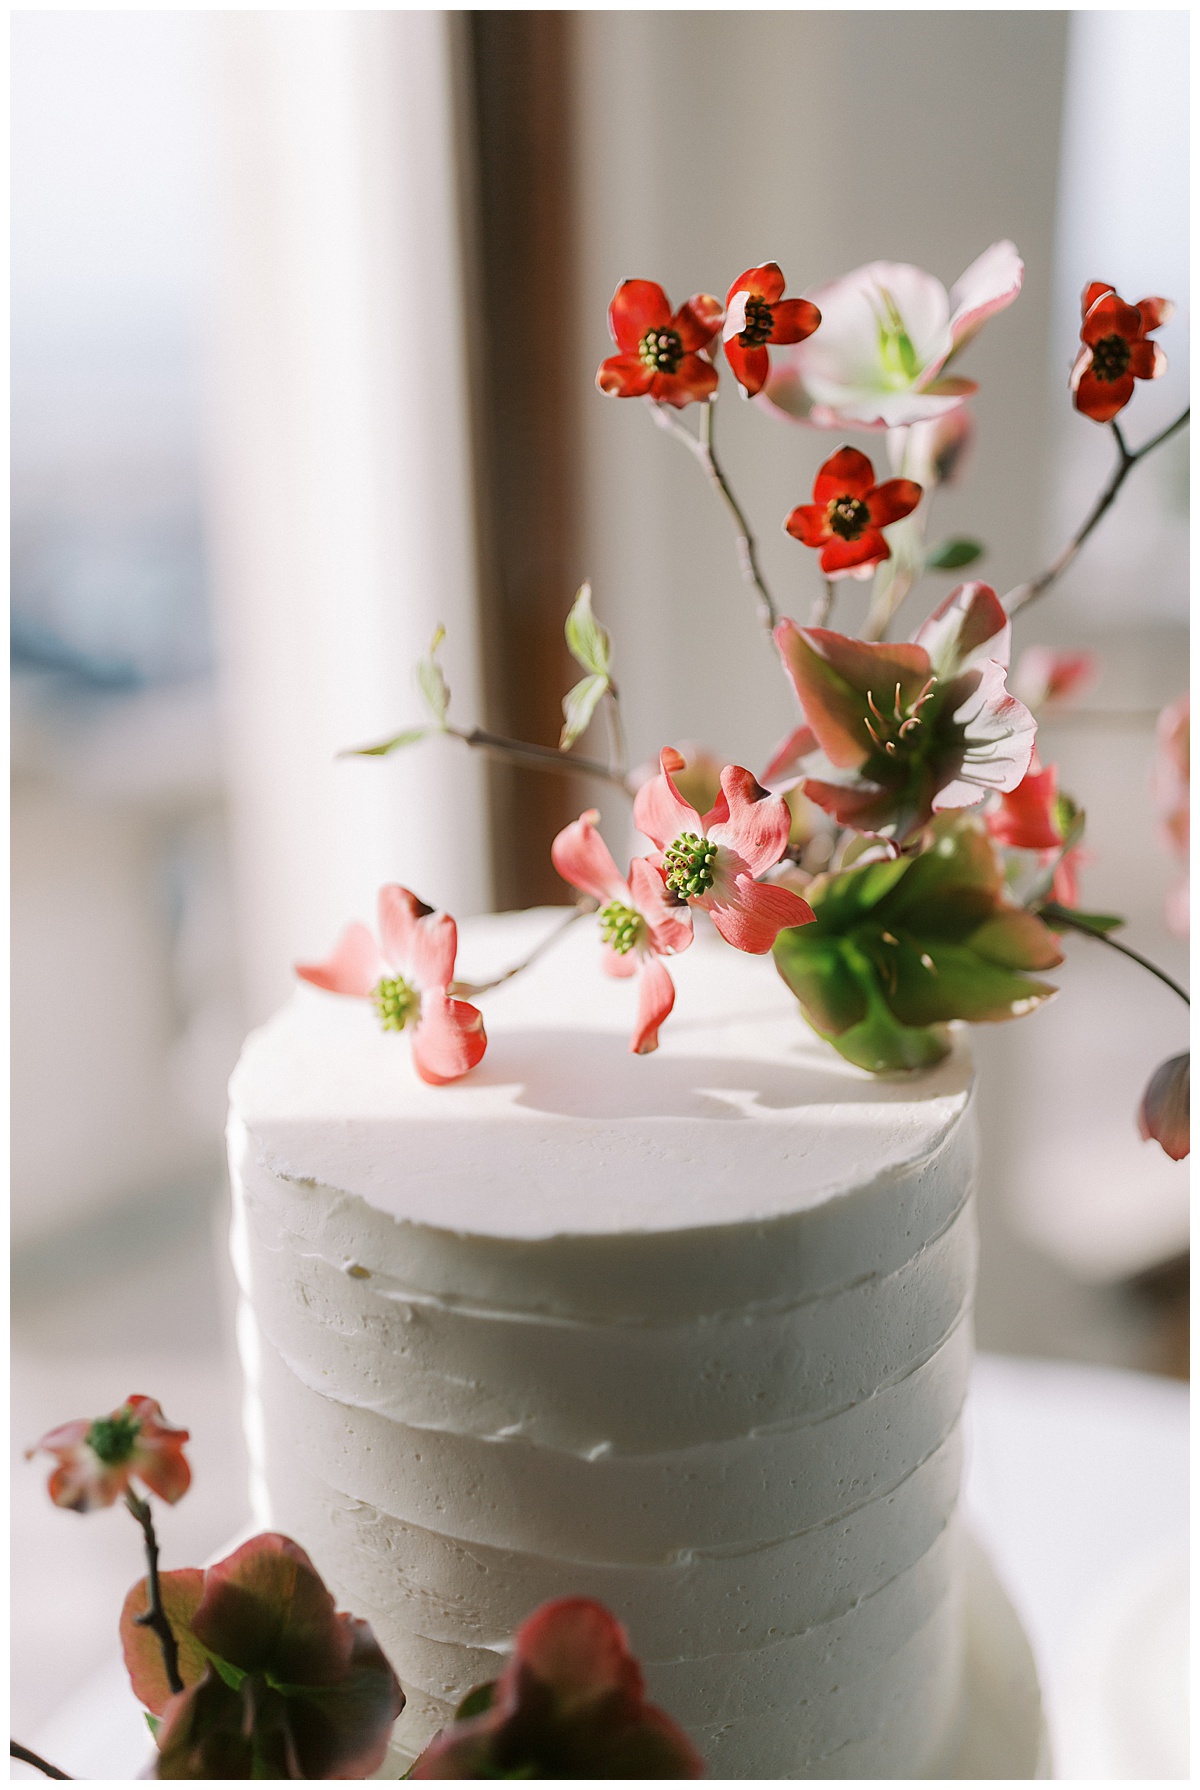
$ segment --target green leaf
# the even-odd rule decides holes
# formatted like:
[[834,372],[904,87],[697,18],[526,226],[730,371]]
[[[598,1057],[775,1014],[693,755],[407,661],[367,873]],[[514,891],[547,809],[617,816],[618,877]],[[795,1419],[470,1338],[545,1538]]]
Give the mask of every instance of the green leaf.
[[804,935],[810,928],[790,928],[780,933],[775,949],[775,960],[781,976],[796,996],[813,1026],[824,1036],[835,1039],[867,1016],[868,994],[847,959],[842,940],[838,939],[806,941]]
[[1125,917],[1066,908],[1056,902],[1047,902],[1040,907],[1039,912],[1041,917],[1050,928],[1084,930],[1103,936],[1127,924]]
[[153,1714],[148,1710],[144,1710],[143,1713],[146,1724],[152,1736],[156,1739],[161,1725],[161,1721],[159,1717]]
[[484,1713],[491,1708],[495,1698],[496,1681],[489,1681],[474,1688],[464,1697],[455,1710],[453,1721],[465,1721]]
[[338,756],[382,756],[416,743],[425,738],[433,730],[424,726],[406,730],[384,741],[366,747],[354,749]]
[[608,678],[610,674],[611,641],[608,633],[595,617],[592,608],[592,593],[590,583],[585,581],[579,590],[565,624],[565,638],[572,655],[584,670],[592,674]]
[[574,744],[590,723],[597,705],[609,687],[608,677],[602,673],[588,676],[575,685],[563,699],[564,724],[559,741],[560,750],[565,750]]
[[928,552],[925,563],[929,570],[952,570],[967,566],[981,558],[985,550],[981,543],[967,538],[950,538],[939,543]]
[[450,692],[437,657],[440,648],[445,638],[445,629],[440,623],[434,633],[428,656],[417,663],[415,673],[418,688],[433,718],[439,729],[444,727],[449,706]]

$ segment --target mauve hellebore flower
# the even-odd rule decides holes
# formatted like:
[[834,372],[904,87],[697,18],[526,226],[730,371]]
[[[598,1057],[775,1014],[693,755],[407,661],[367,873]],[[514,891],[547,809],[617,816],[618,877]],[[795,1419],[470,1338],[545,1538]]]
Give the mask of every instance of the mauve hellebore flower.
[[1167,322],[1175,310],[1172,301],[1159,297],[1145,298],[1133,306],[1121,300],[1111,285],[1094,281],[1085,288],[1082,299],[1081,347],[1069,378],[1075,407],[1094,421],[1110,423],[1132,398],[1136,379],[1156,379],[1166,370],[1167,360],[1162,348],[1148,339],[1148,334]]
[[627,279],[618,287],[609,307],[609,328],[619,353],[603,361],[595,382],[603,393],[620,397],[649,396],[653,401],[681,408],[693,401],[707,398],[717,389],[718,375],[712,361],[700,352],[709,346],[721,325],[724,312],[718,299],[709,294],[696,294],[673,313],[664,289],[653,281]]
[[727,296],[723,340],[727,360],[746,398],[754,396],[762,389],[771,370],[767,344],[797,344],[813,334],[822,319],[816,306],[804,298],[784,299],[785,279],[777,263],[772,262],[745,271],[731,287]]
[[383,1029],[401,1031],[413,1022],[412,1055],[417,1074],[428,1083],[439,1086],[461,1078],[481,1060],[487,1047],[482,1017],[475,1006],[450,996],[457,948],[457,925],[448,914],[438,914],[400,885],[385,885],[378,896],[379,945],[366,926],[356,921],[345,929],[331,957],[321,964],[296,964],[297,976],[332,993],[372,1000]]
[[911,643],[873,644],[818,628],[801,629],[786,619],[775,629],[776,642],[804,712],[805,722],[777,751],[765,775],[777,789],[800,783],[804,793],[843,825],[903,842],[924,827],[935,812],[974,805],[991,793],[1014,790],[1029,769],[1036,726],[1031,714],[1004,688],[1010,641],[1009,621],[994,591],[980,582],[959,586],[929,617]]
[[122,1406],[103,1418],[74,1420],[47,1433],[27,1454],[27,1459],[39,1452],[49,1452],[59,1462],[47,1485],[54,1504],[83,1513],[113,1505],[130,1487],[135,1478],[169,1504],[177,1502],[189,1488],[192,1473],[182,1450],[190,1432],[167,1425],[158,1402],[142,1395],[131,1395]]
[[658,1047],[658,1029],[671,1011],[675,996],[674,985],[660,958],[683,951],[692,941],[691,917],[668,895],[662,871],[645,858],[635,858],[628,879],[622,877],[596,826],[598,811],[592,808],[557,835],[551,847],[551,858],[560,875],[576,888],[601,903],[599,918],[603,943],[602,968],[613,977],[639,976],[639,1004],[630,1050],[645,1055]]
[[721,794],[703,819],[677,789],[672,775],[686,767],[680,753],[665,747],[660,755],[661,773],[639,788],[634,803],[634,824],[658,846],[667,889],[679,902],[705,910],[726,942],[753,955],[770,951],[780,930],[808,923],[813,917],[809,904],[791,890],[755,880],[778,863],[787,849],[791,817],[783,796],[772,796],[742,767],[726,766],[721,772]]
[[794,508],[783,524],[787,532],[806,546],[821,550],[820,567],[827,579],[847,577],[868,578],[876,566],[891,556],[891,550],[881,530],[911,513],[919,504],[923,488],[908,478],[892,478],[877,486],[872,462],[858,450],[845,445],[821,466],[814,482],[812,503]]
[[977,387],[974,381],[945,373],[946,366],[991,316],[1013,302],[1021,288],[1024,267],[1011,241],[993,244],[964,273],[949,293],[937,278],[910,264],[875,262],[805,294],[821,310],[821,329],[775,361],[762,396],[785,414],[821,427],[894,427],[929,420],[955,408]]

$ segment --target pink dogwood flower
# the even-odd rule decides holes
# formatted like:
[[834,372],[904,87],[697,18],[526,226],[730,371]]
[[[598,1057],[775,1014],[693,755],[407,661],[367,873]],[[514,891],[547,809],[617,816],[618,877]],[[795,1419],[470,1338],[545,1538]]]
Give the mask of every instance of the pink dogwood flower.
[[975,382],[944,371],[990,317],[1013,302],[1021,288],[1024,267],[1011,241],[994,243],[964,273],[949,293],[937,278],[910,264],[873,262],[805,295],[821,310],[821,329],[774,360],[762,397],[782,413],[820,427],[890,428],[923,422],[955,409],[977,388]]
[[598,811],[592,808],[558,834],[551,847],[551,858],[560,875],[575,888],[601,902],[602,968],[613,977],[639,976],[639,1003],[630,1049],[636,1054],[648,1054],[657,1048],[659,1028],[671,1012],[675,997],[674,984],[661,959],[682,951],[693,941],[690,917],[668,894],[663,872],[647,858],[634,858],[628,879],[622,877],[597,828]]
[[1023,651],[1014,669],[1012,680],[1013,692],[1032,710],[1047,707],[1061,708],[1066,706],[1095,681],[1100,669],[1098,656],[1085,650],[1073,651],[1032,644]]
[[634,805],[634,823],[660,850],[666,887],[678,902],[707,911],[721,936],[738,949],[757,955],[770,951],[780,930],[808,923],[815,917],[809,904],[790,889],[756,880],[780,861],[787,848],[791,819],[785,800],[764,790],[748,770],[728,764],[721,772],[721,795],[703,818],[685,799],[672,779],[685,765],[680,753],[665,747],[660,756],[661,772],[638,790]]
[[323,963],[295,965],[299,978],[336,994],[371,1000],[384,1029],[401,1031],[412,1024],[412,1055],[417,1074],[430,1085],[445,1085],[464,1076],[481,1061],[487,1045],[482,1016],[476,1007],[451,995],[457,946],[457,923],[446,913],[437,914],[402,885],[384,885],[378,899],[379,944],[366,926],[356,921],[344,929],[331,957]]
[[182,1449],[190,1432],[168,1426],[157,1400],[133,1394],[118,1409],[101,1418],[73,1420],[45,1434],[33,1448],[26,1450],[26,1459],[45,1451],[59,1462],[48,1483],[49,1496],[57,1506],[83,1513],[113,1505],[130,1487],[135,1478],[169,1504],[177,1502],[190,1487],[191,1471]]

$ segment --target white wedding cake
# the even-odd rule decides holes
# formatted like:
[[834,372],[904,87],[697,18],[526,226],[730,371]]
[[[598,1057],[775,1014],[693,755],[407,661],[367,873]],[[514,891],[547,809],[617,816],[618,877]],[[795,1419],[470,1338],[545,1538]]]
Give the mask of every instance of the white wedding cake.
[[[462,1083],[435,1089],[416,1078],[405,1037],[381,1030],[370,1005],[305,987],[249,1041],[232,1083],[231,1153],[250,1434],[259,1482],[259,1518],[302,1542],[344,1607],[369,1620],[408,1693],[390,1770],[399,1773],[475,1684],[498,1675],[512,1629],[544,1599],[573,1592],[598,1597],[626,1623],[653,1698],[687,1729],[717,1778],[932,1776],[953,1756],[963,1676],[959,1418],[969,1373],[975,1254],[970,1059],[961,1043],[941,1067],[916,1079],[875,1079],[847,1065],[808,1031],[771,961],[738,954],[705,929],[671,966],[679,998],[655,1056],[629,1055],[635,986],[601,975],[595,923],[583,920],[523,974],[480,1000],[490,1041],[483,1064]],[[463,925],[458,975],[480,981],[521,958],[561,917],[543,909]]]

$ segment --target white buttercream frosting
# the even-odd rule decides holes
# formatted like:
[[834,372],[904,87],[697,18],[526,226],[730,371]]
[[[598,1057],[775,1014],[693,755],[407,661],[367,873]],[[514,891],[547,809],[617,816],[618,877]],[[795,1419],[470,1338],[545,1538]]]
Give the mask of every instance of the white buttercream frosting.
[[[849,1067],[807,1031],[770,961],[738,955],[706,931],[671,967],[680,993],[656,1056],[629,1056],[635,988],[600,975],[594,922],[582,921],[528,971],[481,1000],[490,1042],[481,1068],[453,1088],[429,1089],[413,1073],[405,1037],[381,1032],[368,1005],[306,988],[248,1043],[230,1090],[238,1273],[251,1308],[252,1434],[273,1520],[306,1545],[344,1605],[371,1621],[410,1695],[397,1743],[416,1750],[473,1684],[498,1672],[512,1628],[547,1596],[597,1595],[627,1623],[654,1696],[693,1732],[717,1776],[922,1776],[953,1721],[962,1658],[955,1512],[960,1470],[958,1419],[969,1363],[974,1256],[969,1060],[960,1044],[942,1067],[917,1079],[876,1080]],[[480,981],[518,959],[554,922],[545,910],[464,925],[458,973]]]

